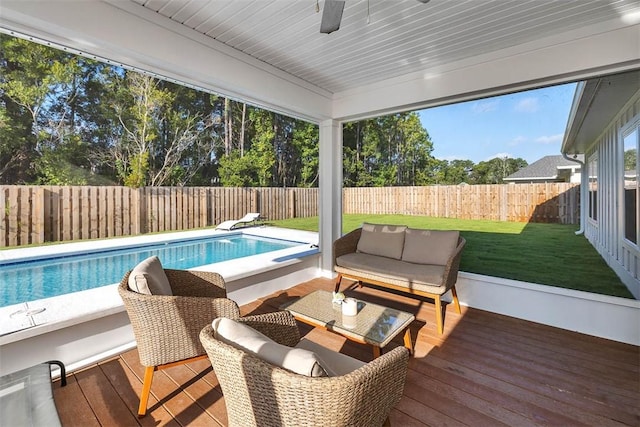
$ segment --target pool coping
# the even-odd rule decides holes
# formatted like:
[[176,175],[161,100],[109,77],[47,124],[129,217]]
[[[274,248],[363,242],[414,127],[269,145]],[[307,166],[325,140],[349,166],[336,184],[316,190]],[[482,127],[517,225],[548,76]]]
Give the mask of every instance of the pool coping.
[[[205,229],[81,242],[66,243],[28,248],[12,249],[0,251],[0,262],[27,259],[31,260],[45,257],[53,253],[57,255],[79,253],[89,250],[106,249],[133,245],[142,241],[144,244],[206,237],[245,234],[255,236],[296,241],[301,243],[293,247],[237,259],[194,267],[189,270],[218,272],[229,282],[301,262],[302,258],[319,254],[317,233],[269,226],[252,226],[229,231]],[[123,304],[116,290],[118,283],[88,290],[22,303],[0,307],[0,345],[6,344],[124,311]]]

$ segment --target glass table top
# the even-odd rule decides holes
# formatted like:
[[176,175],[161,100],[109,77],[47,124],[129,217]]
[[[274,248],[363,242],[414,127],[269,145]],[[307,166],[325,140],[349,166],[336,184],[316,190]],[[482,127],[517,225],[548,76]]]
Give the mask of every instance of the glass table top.
[[324,290],[317,290],[291,303],[285,304],[280,308],[288,310],[295,316],[312,324],[321,326],[350,338],[368,343],[382,348],[407,327],[415,318],[412,314],[375,304],[358,300],[358,314],[354,316],[347,316],[342,314],[341,304],[332,303],[332,293]]

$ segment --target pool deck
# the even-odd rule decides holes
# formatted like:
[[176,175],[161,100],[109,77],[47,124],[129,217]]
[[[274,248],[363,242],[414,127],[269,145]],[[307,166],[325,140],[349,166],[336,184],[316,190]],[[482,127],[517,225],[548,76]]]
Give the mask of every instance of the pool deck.
[[[433,304],[369,287],[344,287],[347,296],[409,312],[417,318],[409,325],[416,352],[410,359],[403,397],[389,416],[392,426],[624,426],[638,426],[640,422],[640,352],[638,347],[572,332],[464,306],[460,315],[451,307],[447,307],[444,335],[439,334],[434,323],[435,311]],[[139,360],[137,351],[133,349],[69,375],[67,387],[62,387],[55,381],[54,396],[63,426],[228,426],[224,396],[208,359],[159,371],[154,375],[147,417],[137,419],[137,411],[144,369]],[[271,312],[317,289],[332,290],[334,281],[325,278],[308,281],[240,307],[243,315]],[[301,335],[323,346],[367,362],[373,358],[371,347],[350,341],[332,332],[298,323]],[[399,335],[384,351],[404,343]]]
[[[227,282],[237,281],[255,275],[296,263],[302,257],[317,254],[317,233],[266,226],[256,226],[227,231],[210,229],[167,233],[139,236],[47,245],[43,246],[0,251],[0,263],[18,260],[32,260],[44,258],[53,255],[70,255],[103,249],[128,247],[137,245],[207,237],[243,234],[302,242],[298,246],[243,258],[195,267],[191,270],[215,271],[221,274]],[[0,345],[1,345],[124,311],[122,302],[116,291],[117,283],[88,290],[8,306],[0,307]]]

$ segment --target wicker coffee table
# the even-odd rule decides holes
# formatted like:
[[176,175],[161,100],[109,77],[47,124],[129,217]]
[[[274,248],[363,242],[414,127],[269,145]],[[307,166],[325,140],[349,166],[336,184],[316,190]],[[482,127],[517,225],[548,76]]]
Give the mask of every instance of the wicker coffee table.
[[283,305],[281,308],[289,311],[298,320],[315,327],[321,327],[341,335],[352,341],[372,345],[374,357],[380,357],[381,349],[400,333],[404,331],[404,345],[413,353],[413,349],[409,326],[415,318],[412,314],[375,304],[358,300],[358,314],[354,316],[346,316],[342,314],[341,305],[332,303],[332,293],[324,290],[317,290],[291,303]]

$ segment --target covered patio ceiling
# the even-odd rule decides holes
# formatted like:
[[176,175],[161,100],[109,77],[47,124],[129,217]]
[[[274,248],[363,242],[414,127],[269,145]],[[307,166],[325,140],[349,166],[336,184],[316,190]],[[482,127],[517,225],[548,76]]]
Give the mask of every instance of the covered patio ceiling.
[[[340,93],[393,78],[513,47],[587,26],[621,18],[637,7],[637,2],[562,2],[549,0],[526,2],[519,0],[493,2],[433,1],[426,5],[416,0],[371,0],[346,2],[340,29],[330,35],[319,33],[322,12],[314,0],[292,1],[243,1],[133,0],[156,14],[153,21],[160,22],[164,17],[331,93]],[[141,17],[147,15],[132,6],[129,11]]]

